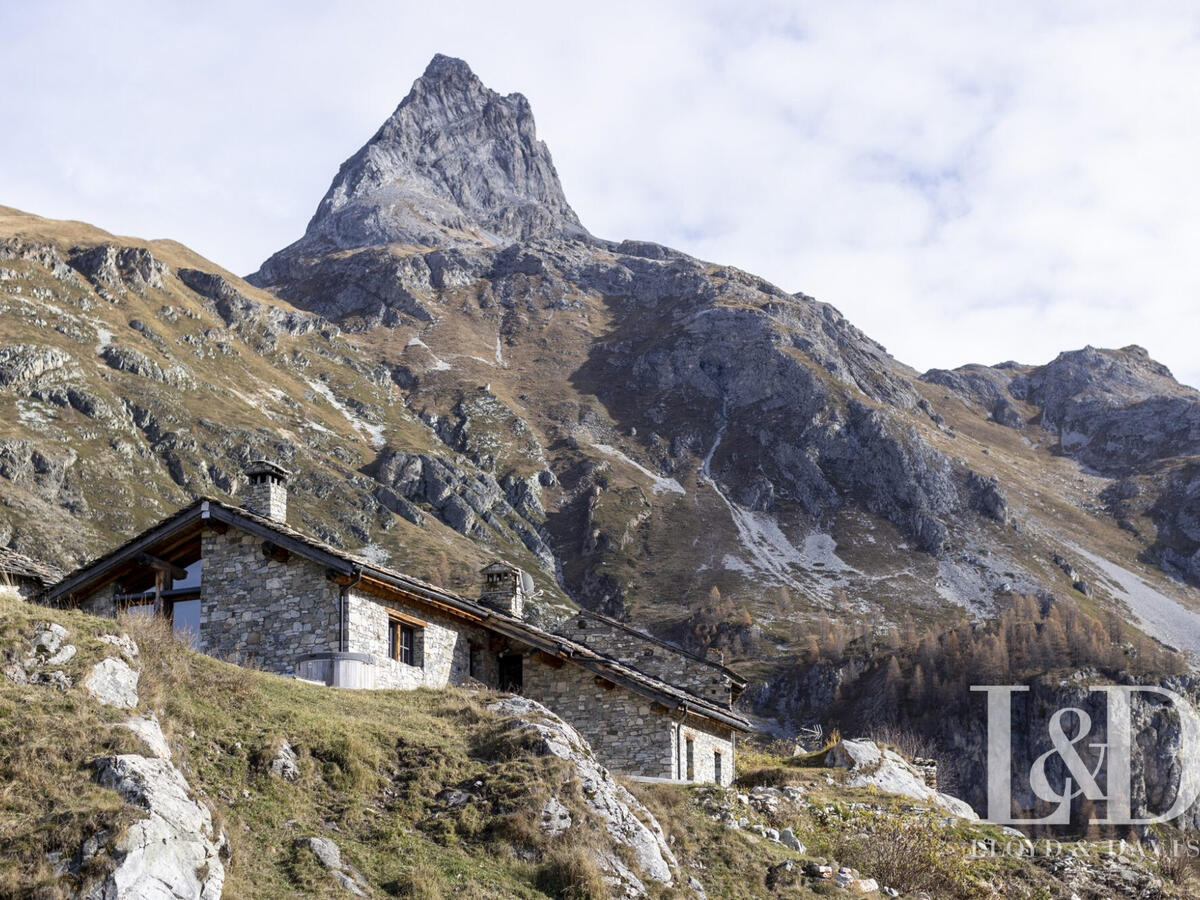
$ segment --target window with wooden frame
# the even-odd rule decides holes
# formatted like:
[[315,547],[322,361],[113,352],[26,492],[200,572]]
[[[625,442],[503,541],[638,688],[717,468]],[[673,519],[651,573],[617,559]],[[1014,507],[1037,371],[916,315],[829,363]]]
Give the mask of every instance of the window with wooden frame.
[[394,610],[388,610],[388,654],[391,659],[409,666],[418,667],[422,665],[422,641],[425,622]]
[[714,779],[717,784],[722,784],[722,752],[718,749],[714,749]]

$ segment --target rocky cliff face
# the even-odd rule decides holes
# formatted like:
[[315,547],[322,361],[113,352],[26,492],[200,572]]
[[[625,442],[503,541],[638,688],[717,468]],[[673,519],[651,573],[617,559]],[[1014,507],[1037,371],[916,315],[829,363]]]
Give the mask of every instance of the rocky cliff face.
[[1122,529],[1148,537],[1150,543],[1142,555],[1173,575],[1200,585],[1200,523],[1197,519],[1195,501],[1200,492],[1195,470],[1200,451],[1200,392],[1176,382],[1167,368],[1153,360],[1143,347],[1131,346],[1114,351],[1091,348],[1065,353],[1043,367],[1023,367],[1010,364],[992,368],[978,366],[926,373],[924,380],[948,388],[999,423],[1015,429],[1112,480],[1100,497]]
[[[1061,504],[1072,507],[1070,537],[1109,557],[1123,536],[1115,521],[1099,515],[1110,480],[1078,489],[1044,434],[1092,435],[1105,467],[1079,456],[1103,480],[1118,475],[1113,429],[1097,424],[1104,415],[1165,390],[1169,380],[1148,357],[1102,369],[1098,350],[1066,355],[1043,371],[1015,364],[917,376],[826,304],[650,242],[596,240],[576,226],[544,146],[532,144],[526,104],[488,92],[461,62],[436,58],[384,128],[342,167],[302,241],[273,256],[251,280],[295,304],[336,321],[352,343],[388,366],[411,408],[447,443],[496,481],[527,483],[541,510],[519,538],[536,555],[552,547],[565,590],[577,601],[618,614],[645,616],[676,638],[697,640],[696,599],[644,601],[641,594],[683,598],[705,594],[714,585],[740,599],[766,585],[786,599],[748,600],[752,624],[722,630],[725,642],[769,656],[787,643],[763,646],[762,635],[786,636],[791,610],[878,608],[883,596],[934,610],[957,605],[984,612],[1009,590],[1060,590]],[[411,230],[384,184],[402,170],[401,181],[454,200],[460,217],[444,227]],[[505,211],[539,207],[540,218],[497,230],[494,206],[474,203],[484,196],[502,198]],[[454,522],[480,518],[479,501],[447,500]],[[1010,447],[1006,431],[1038,428],[1038,438]],[[513,159],[529,159],[525,181],[506,180]],[[399,494],[421,505],[419,481],[409,477]],[[1146,552],[1146,539],[1116,551],[1122,561]],[[439,153],[422,156],[417,135],[433,135]],[[1124,452],[1143,460],[1157,452],[1127,441]],[[440,161],[476,158],[470,172]],[[1172,421],[1193,401],[1180,392]],[[343,211],[362,228],[336,226]],[[480,179],[506,187],[480,191]]]

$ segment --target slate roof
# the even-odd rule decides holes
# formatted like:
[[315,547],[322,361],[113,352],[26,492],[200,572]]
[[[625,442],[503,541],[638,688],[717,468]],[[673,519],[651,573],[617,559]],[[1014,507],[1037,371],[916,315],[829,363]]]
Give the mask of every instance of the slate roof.
[[161,541],[189,529],[199,530],[206,522],[220,522],[240,528],[326,567],[337,575],[366,576],[482,621],[484,628],[593,671],[597,675],[663,704],[669,709],[714,720],[741,731],[753,731],[750,722],[730,708],[648,674],[623,661],[595,651],[588,646],[540,628],[524,620],[360,556],[329,545],[287,525],[205,496],[106,554],[66,576],[46,593],[49,603],[70,603],[73,595],[91,591],[118,577],[124,566]]
[[44,586],[51,585],[63,577],[61,572],[36,560],[8,548],[0,547],[0,576],[6,576],[10,579],[34,581]]

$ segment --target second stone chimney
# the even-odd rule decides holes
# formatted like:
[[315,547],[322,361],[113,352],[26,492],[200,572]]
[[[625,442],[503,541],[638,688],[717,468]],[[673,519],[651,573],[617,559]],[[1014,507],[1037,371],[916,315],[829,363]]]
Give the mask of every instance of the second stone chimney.
[[288,469],[266,460],[255,460],[248,465],[244,472],[249,482],[244,495],[243,505],[249,512],[285,524],[287,516],[287,483],[292,474]]
[[492,608],[519,618],[524,617],[524,603],[529,592],[529,578],[521,569],[502,561],[498,560],[485,567],[482,571],[484,582],[481,599],[484,604]]

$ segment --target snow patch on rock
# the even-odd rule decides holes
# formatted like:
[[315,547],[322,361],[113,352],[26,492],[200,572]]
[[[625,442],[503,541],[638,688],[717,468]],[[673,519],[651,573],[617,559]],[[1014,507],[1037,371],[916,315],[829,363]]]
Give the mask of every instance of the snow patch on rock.
[[617,448],[610,445],[593,443],[593,448],[604,454],[619,460],[634,468],[647,477],[652,480],[652,490],[655,494],[668,493],[686,494],[685,490],[676,479],[661,476],[633,460]]

